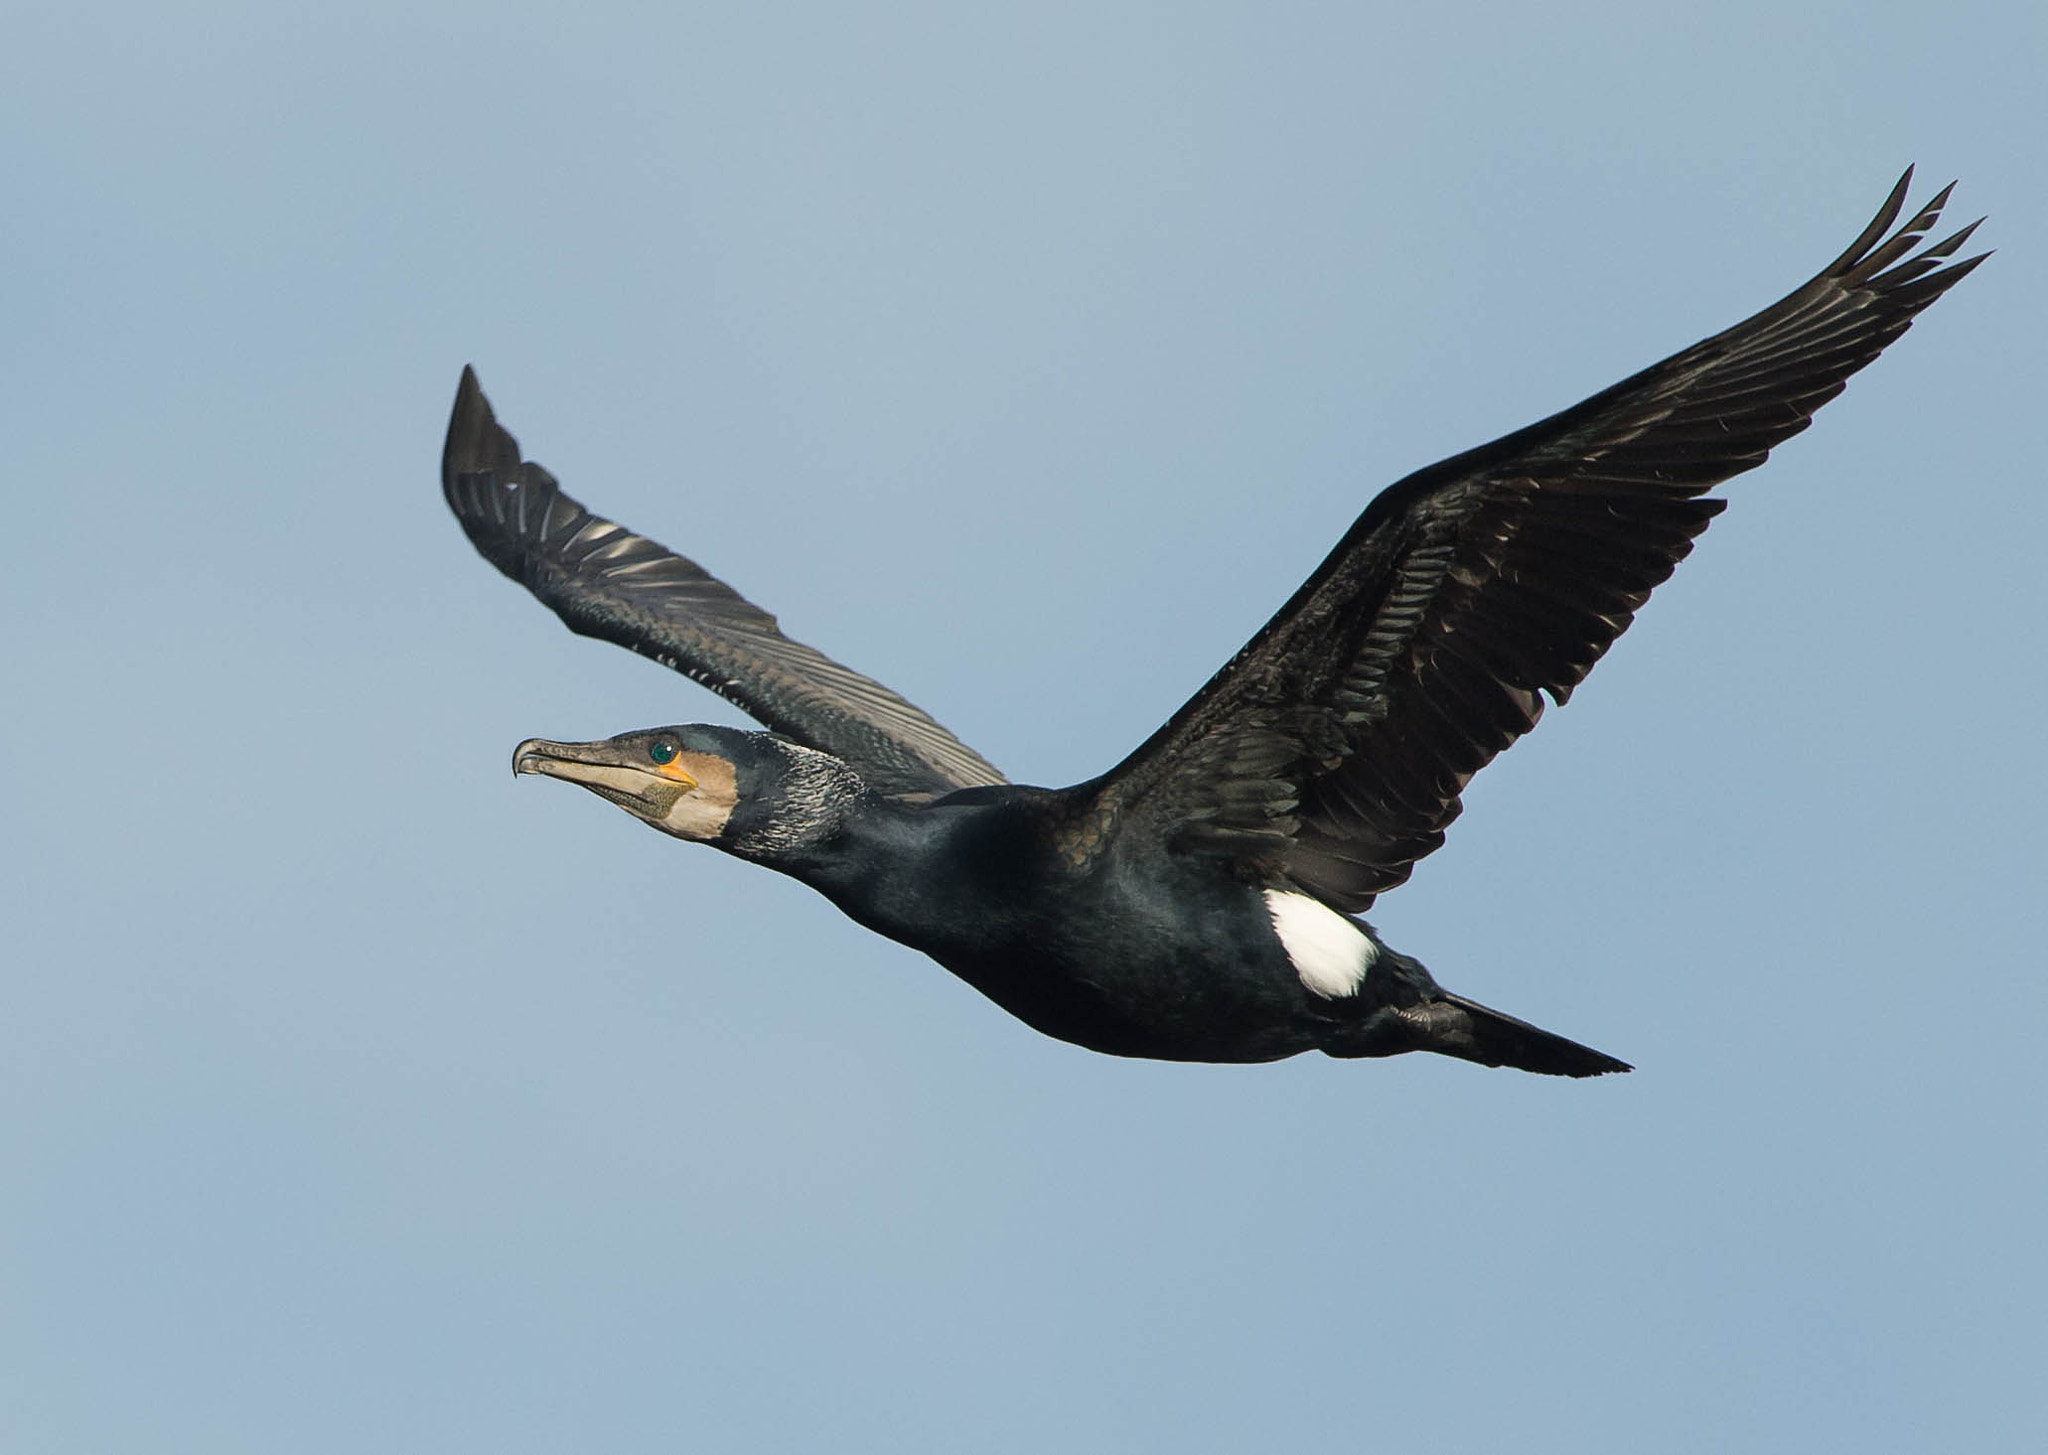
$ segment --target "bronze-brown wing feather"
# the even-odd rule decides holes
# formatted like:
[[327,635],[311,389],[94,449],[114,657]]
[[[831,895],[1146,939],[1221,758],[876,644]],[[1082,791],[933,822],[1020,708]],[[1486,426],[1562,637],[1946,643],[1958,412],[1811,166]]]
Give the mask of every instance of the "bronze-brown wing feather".
[[1173,719],[1109,775],[1075,792],[1074,847],[1103,845],[1138,815],[1182,850],[1236,855],[1346,911],[1361,911],[1441,843],[1469,777],[1536,723],[1546,695],[1562,703],[1725,503],[1698,497],[1714,484],[1758,465],[1909,325],[1914,316],[1982,260],[1945,265],[1973,227],[1914,254],[1945,203],[1949,188],[1887,239],[1906,197],[1910,168],[1871,225],[1831,267],[1778,304],[1545,421],[1414,474],[1379,495],[1286,606]]
[[681,672],[723,696],[776,732],[849,761],[873,789],[886,795],[934,794],[1005,781],[994,767],[894,691],[781,634],[777,622],[693,562],[582,508],[540,464],[522,460],[516,440],[497,423],[471,369],[464,368],[441,464],[445,498],[474,546],[484,557],[546,604],[574,631],[623,646]]

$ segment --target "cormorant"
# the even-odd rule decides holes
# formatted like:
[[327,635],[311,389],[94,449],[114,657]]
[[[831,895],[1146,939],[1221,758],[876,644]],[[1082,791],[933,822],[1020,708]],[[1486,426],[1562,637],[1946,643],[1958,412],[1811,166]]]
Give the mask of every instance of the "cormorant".
[[1104,1053],[1181,1060],[1252,1063],[1314,1050],[1349,1058],[1423,1050],[1541,1073],[1585,1076],[1631,1069],[1621,1061],[1454,995],[1357,917],[1442,842],[1469,778],[1567,697],[1725,504],[1704,491],[1760,463],[1983,257],[1950,262],[1976,224],[1922,249],[1953,184],[1889,237],[1913,176],[1909,168],[1867,230],[1817,277],[1772,307],[1550,418],[1406,477],[1376,497],[1292,599],[1168,722],[1108,773],[1066,789],[1019,786],[897,693],[782,635],[775,620],[689,560],[584,509],[498,425],[471,369],[463,371],[442,461],[444,496],[476,549],[580,632],[627,647],[705,684],[772,730],[670,725],[587,743],[521,742],[514,769],[579,783],[657,829],[772,868],[814,887],[860,924],[927,954],[1039,1031]]

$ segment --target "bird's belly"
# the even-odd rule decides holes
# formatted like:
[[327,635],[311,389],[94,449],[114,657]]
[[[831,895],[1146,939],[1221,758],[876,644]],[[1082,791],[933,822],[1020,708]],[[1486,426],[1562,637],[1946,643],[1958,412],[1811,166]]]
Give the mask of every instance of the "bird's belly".
[[1137,914],[1076,916],[1062,923],[1018,926],[1013,937],[989,935],[970,945],[917,946],[1015,1016],[1045,1034],[1099,1052],[1134,1057],[1207,1062],[1263,1062],[1296,1054],[1319,1045],[1326,1026],[1288,960],[1260,919],[1237,916],[1198,917],[1188,922],[1159,924]]
[[818,885],[851,919],[926,954],[1042,1033],[1103,1053],[1160,1059],[1223,1062],[1264,1062],[1318,1048],[1348,1015],[1345,1008],[1310,992],[1284,947],[1264,892],[1202,861],[1159,854],[1110,856],[1076,872],[1025,839],[996,837],[989,841],[948,841],[913,858],[878,852],[863,856],[860,875]]

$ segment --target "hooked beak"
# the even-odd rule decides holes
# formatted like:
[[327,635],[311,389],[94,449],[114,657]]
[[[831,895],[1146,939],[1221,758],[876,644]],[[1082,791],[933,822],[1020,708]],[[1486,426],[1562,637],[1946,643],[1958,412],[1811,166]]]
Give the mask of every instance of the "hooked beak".
[[630,750],[611,740],[568,744],[532,738],[519,744],[513,755],[514,774],[536,774],[575,783],[640,816],[655,819],[665,816],[682,794],[698,786],[696,780],[675,763],[659,766],[629,759]]

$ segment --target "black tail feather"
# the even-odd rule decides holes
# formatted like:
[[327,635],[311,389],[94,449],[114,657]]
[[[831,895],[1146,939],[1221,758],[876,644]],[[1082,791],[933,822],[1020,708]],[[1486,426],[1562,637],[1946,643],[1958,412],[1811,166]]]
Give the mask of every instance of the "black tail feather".
[[1433,999],[1399,1013],[1416,1033],[1417,1047],[1491,1066],[1503,1066],[1541,1074],[1580,1077],[1632,1071],[1631,1065],[1593,1049],[1441,989]]
[[1389,948],[1374,935],[1376,951],[1357,1002],[1364,1012],[1322,1047],[1326,1054],[1341,1057],[1380,1057],[1427,1050],[1481,1064],[1549,1075],[1584,1077],[1632,1071],[1630,1064],[1443,989],[1419,961]]

